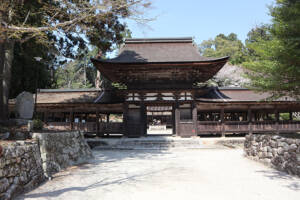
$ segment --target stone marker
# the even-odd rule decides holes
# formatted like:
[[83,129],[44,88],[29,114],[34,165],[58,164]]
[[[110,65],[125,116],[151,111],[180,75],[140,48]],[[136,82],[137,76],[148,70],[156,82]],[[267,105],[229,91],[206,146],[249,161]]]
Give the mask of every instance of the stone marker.
[[34,107],[34,101],[33,94],[32,94],[28,92],[23,92],[17,96],[16,101],[16,113],[18,118],[25,119],[30,119],[33,117]]

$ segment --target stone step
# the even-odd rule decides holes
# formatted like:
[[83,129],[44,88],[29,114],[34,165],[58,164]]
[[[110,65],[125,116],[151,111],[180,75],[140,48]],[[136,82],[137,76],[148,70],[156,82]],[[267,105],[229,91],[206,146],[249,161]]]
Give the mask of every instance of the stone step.
[[160,149],[181,148],[191,149],[206,148],[217,148],[213,145],[203,145],[202,141],[198,138],[189,138],[187,139],[183,138],[179,138],[167,137],[169,138],[161,137],[163,138],[159,137],[150,138],[152,137],[149,137],[145,138],[139,138],[135,139],[131,138],[110,139],[106,138],[96,139],[87,139],[88,144],[93,148],[102,149],[157,149],[162,150]]

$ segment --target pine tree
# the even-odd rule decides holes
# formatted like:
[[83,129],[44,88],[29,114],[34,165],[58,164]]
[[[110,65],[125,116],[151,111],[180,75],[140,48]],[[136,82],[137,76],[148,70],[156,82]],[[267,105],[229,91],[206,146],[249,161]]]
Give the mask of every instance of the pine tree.
[[275,6],[270,7],[270,13],[272,17],[272,24],[270,27],[270,31],[268,39],[264,38],[261,38],[247,45],[250,50],[256,55],[255,59],[251,59],[243,65],[251,71],[247,74],[251,81],[250,87],[259,91],[264,91],[271,92],[274,97],[284,96],[286,95],[298,98],[300,97],[300,24],[300,2],[296,0],[277,0]]

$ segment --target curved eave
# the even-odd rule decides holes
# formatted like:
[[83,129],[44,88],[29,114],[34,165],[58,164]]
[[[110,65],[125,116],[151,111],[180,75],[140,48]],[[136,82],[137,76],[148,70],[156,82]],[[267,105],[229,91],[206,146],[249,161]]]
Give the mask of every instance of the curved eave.
[[113,60],[109,59],[106,60],[102,59],[91,58],[91,60],[95,65],[95,61],[97,63],[107,64],[120,65],[139,65],[156,64],[195,64],[200,63],[198,64],[206,63],[223,62],[227,62],[230,57],[228,56],[224,57],[218,58],[206,60],[192,61],[175,61],[155,62],[117,62]]
[[[137,62],[129,63],[118,63],[105,60],[97,59],[91,59],[97,69],[108,79],[113,82],[120,82],[126,84],[130,82],[132,83],[136,81],[137,74],[140,74],[140,79],[147,82],[152,81],[161,80],[159,76],[163,74],[167,77],[172,75],[172,73],[177,73],[177,74],[177,78],[168,78],[168,80],[186,82],[193,82],[195,81],[204,82],[211,78],[222,68],[229,58],[230,57],[225,57],[216,59],[201,61],[194,61],[172,62],[149,62],[135,63]],[[198,80],[193,80],[186,77],[191,77],[191,76]],[[184,73],[179,76],[178,73]],[[201,76],[199,79],[199,74],[203,74]],[[181,77],[185,77],[183,81]],[[192,74],[195,72],[196,74]]]

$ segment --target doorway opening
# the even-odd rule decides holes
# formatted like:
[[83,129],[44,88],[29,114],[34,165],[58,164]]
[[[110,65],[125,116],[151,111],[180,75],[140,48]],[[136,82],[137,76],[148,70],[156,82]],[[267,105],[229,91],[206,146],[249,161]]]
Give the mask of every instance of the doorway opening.
[[147,116],[147,135],[172,135],[173,133],[173,125],[172,110],[172,106],[146,106],[147,112],[146,111]]

